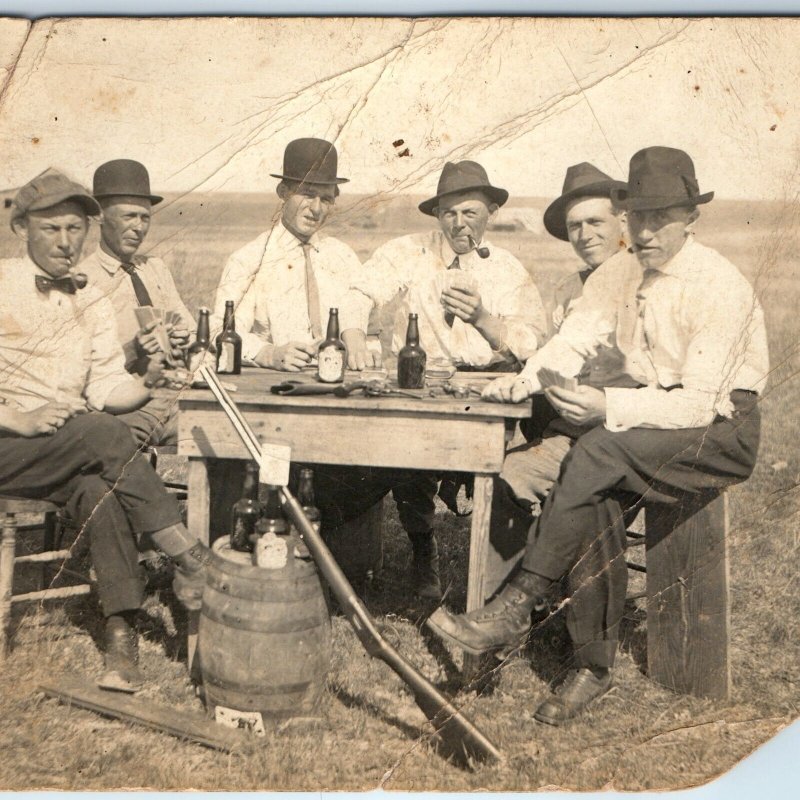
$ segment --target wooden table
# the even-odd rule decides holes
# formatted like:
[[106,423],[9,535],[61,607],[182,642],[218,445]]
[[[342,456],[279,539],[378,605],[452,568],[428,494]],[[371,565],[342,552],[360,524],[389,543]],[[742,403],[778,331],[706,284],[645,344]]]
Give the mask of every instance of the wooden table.
[[[512,405],[485,402],[475,395],[464,401],[440,393],[435,397],[418,399],[395,396],[369,397],[358,394],[345,398],[326,396],[283,397],[269,393],[272,386],[286,380],[313,381],[313,375],[284,373],[261,369],[247,369],[238,377],[225,376],[225,381],[235,384],[234,400],[261,441],[290,445],[293,461],[329,464],[411,468],[442,471],[455,470],[475,473],[475,480],[468,575],[467,611],[482,606],[487,593],[486,570],[494,473],[501,471],[506,447],[506,421],[530,417],[530,404]],[[208,461],[214,459],[247,459],[251,458],[209,390],[193,389],[182,393],[179,400],[179,453],[189,457],[188,496],[188,528],[203,542],[209,543],[210,530]],[[498,375],[489,373],[458,373],[451,382],[479,387]],[[357,372],[345,379],[360,379]]]

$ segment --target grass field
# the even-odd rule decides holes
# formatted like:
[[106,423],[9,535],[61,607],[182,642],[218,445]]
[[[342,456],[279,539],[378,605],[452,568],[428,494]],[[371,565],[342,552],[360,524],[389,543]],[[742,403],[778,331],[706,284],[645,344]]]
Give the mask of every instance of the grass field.
[[[731,491],[732,701],[726,705],[673,694],[651,683],[644,674],[646,621],[641,608],[629,608],[614,689],[585,716],[562,730],[541,726],[530,715],[568,664],[569,654],[563,620],[557,615],[539,628],[524,655],[502,664],[481,692],[463,691],[459,682],[460,652],[448,650],[424,633],[421,624],[431,609],[413,601],[404,578],[409,549],[392,507],[386,524],[384,568],[368,591],[367,601],[391,641],[432,680],[464,704],[471,718],[505,751],[505,764],[468,771],[444,762],[428,745],[423,717],[390,670],[366,657],[343,618],[334,618],[335,650],[322,710],[328,726],[311,732],[268,736],[240,754],[223,755],[42,699],[34,690],[38,681],[62,672],[93,675],[102,663],[95,644],[98,614],[91,600],[18,612],[15,647],[0,676],[0,786],[11,790],[42,788],[96,790],[129,787],[218,790],[285,789],[532,790],[544,787],[642,789],[675,788],[700,784],[722,773],[797,716],[800,697],[800,593],[797,578],[800,465],[797,381],[799,242],[796,212],[776,204],[714,202],[701,216],[697,237],[730,257],[756,286],[767,315],[773,374],[762,404],[763,424],[760,458],[752,479]],[[271,197],[221,196],[170,201],[156,217],[148,244],[169,262],[189,308],[209,303],[226,255],[264,229],[275,207]],[[142,615],[144,669],[150,682],[144,696],[176,707],[200,709],[182,663],[182,616],[164,591],[154,593]],[[358,197],[345,204],[329,229],[365,257],[382,241],[429,225],[406,198],[374,205]],[[490,239],[518,254],[546,297],[555,280],[575,266],[568,247],[535,232],[518,229],[492,232]],[[448,605],[464,607],[469,527],[441,509],[438,518]],[[0,243],[8,255],[20,250],[7,232]],[[541,200],[518,205],[542,208]]]

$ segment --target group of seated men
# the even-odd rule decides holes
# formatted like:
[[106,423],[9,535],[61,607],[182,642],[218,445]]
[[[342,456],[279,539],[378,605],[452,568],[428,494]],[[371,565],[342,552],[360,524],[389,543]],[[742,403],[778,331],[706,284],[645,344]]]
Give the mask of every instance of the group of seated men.
[[[651,146],[632,156],[627,184],[613,179],[587,162],[568,168],[562,193],[545,211],[544,226],[553,237],[572,243],[580,268],[558,287],[550,320],[528,272],[512,254],[485,239],[486,228],[508,197],[473,160],[444,165],[435,195],[418,206],[439,225],[383,244],[364,265],[346,243],[321,233],[342,185],[335,146],[321,139],[298,139],[287,145],[277,186],[281,218],[230,257],[222,272],[212,315],[212,334],[220,330],[225,301],[233,300],[246,363],[295,373],[311,363],[330,307],[338,307],[351,369],[378,365],[365,335],[371,310],[399,296],[398,321],[415,311],[429,362],[465,370],[505,372],[484,389],[488,401],[535,404],[526,444],[510,451],[494,491],[493,529],[520,558],[504,588],[482,609],[458,616],[440,607],[427,622],[432,631],[471,654],[516,645],[529,633],[533,613],[547,610],[562,579],[567,578],[567,626],[575,648],[575,670],[534,716],[553,725],[569,719],[609,689],[625,594],[624,519],[645,500],[670,503],[747,479],[754,466],[759,435],[758,399],[769,369],[762,311],[749,284],[727,259],[693,240],[698,208],[714,196],[700,191],[692,160],[682,150]],[[175,441],[175,400],[151,396],[146,385],[186,348],[194,322],[162,260],[140,254],[150,223],[151,208],[163,198],[151,194],[145,166],[123,158],[97,168],[92,194],[57,171],[47,170],[18,191],[12,207],[12,228],[27,244],[27,257],[1,262],[0,421],[0,492],[62,502],[89,535],[106,625],[104,686],[132,691],[140,686],[134,620],[143,592],[137,546],[144,536],[175,561],[178,596],[196,606],[207,554],[181,524],[177,508],[146,461],[137,455],[137,444]],[[415,589],[422,597],[442,597],[433,521],[437,476],[424,472],[323,467],[317,471],[317,498],[324,517],[347,520],[391,490],[412,545]],[[134,309],[148,304],[172,311],[167,354],[151,326],[140,326]],[[89,218],[101,215],[99,248],[79,264]],[[576,380],[572,389],[540,383],[542,368]],[[393,349],[400,349],[405,324],[395,324]]]

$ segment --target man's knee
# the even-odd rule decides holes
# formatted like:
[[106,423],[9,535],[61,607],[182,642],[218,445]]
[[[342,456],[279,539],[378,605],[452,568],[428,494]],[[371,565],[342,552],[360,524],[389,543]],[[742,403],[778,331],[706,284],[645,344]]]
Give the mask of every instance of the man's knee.
[[129,428],[119,419],[109,414],[101,412],[95,412],[76,419],[80,419],[84,429],[82,436],[84,444],[105,462],[111,460],[119,460],[128,461],[136,455],[136,446],[131,436]]

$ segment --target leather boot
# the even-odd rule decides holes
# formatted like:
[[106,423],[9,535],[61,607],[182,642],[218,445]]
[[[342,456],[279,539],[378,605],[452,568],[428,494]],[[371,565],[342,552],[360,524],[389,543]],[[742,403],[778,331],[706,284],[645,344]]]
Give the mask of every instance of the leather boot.
[[138,667],[138,634],[134,627],[121,615],[113,615],[107,618],[104,634],[104,654],[105,666],[104,671],[95,683],[102,689],[130,693],[134,693],[144,686],[145,680]]
[[479,655],[488,650],[518,646],[531,628],[531,613],[546,611],[549,605],[548,594],[554,582],[549,579],[521,569],[495,598],[484,607],[464,614],[455,615],[443,608],[437,609],[426,622],[427,627],[440,637],[473,655]]
[[206,581],[206,568],[210,560],[210,549],[198,541],[194,546],[180,554],[171,558],[175,566],[175,575],[173,581],[173,590],[176,597],[188,610],[194,611],[200,610],[202,603],[202,596]]
[[441,599],[442,591],[439,573],[439,562],[438,545],[433,531],[409,533],[413,553],[411,569],[411,575],[415,593],[420,597],[428,599]]
[[556,691],[553,695],[540,705],[534,714],[534,719],[547,724],[557,726],[581,713],[589,704],[609,691],[612,685],[612,677],[610,669],[597,673],[593,670],[585,667],[572,671],[566,680]]

